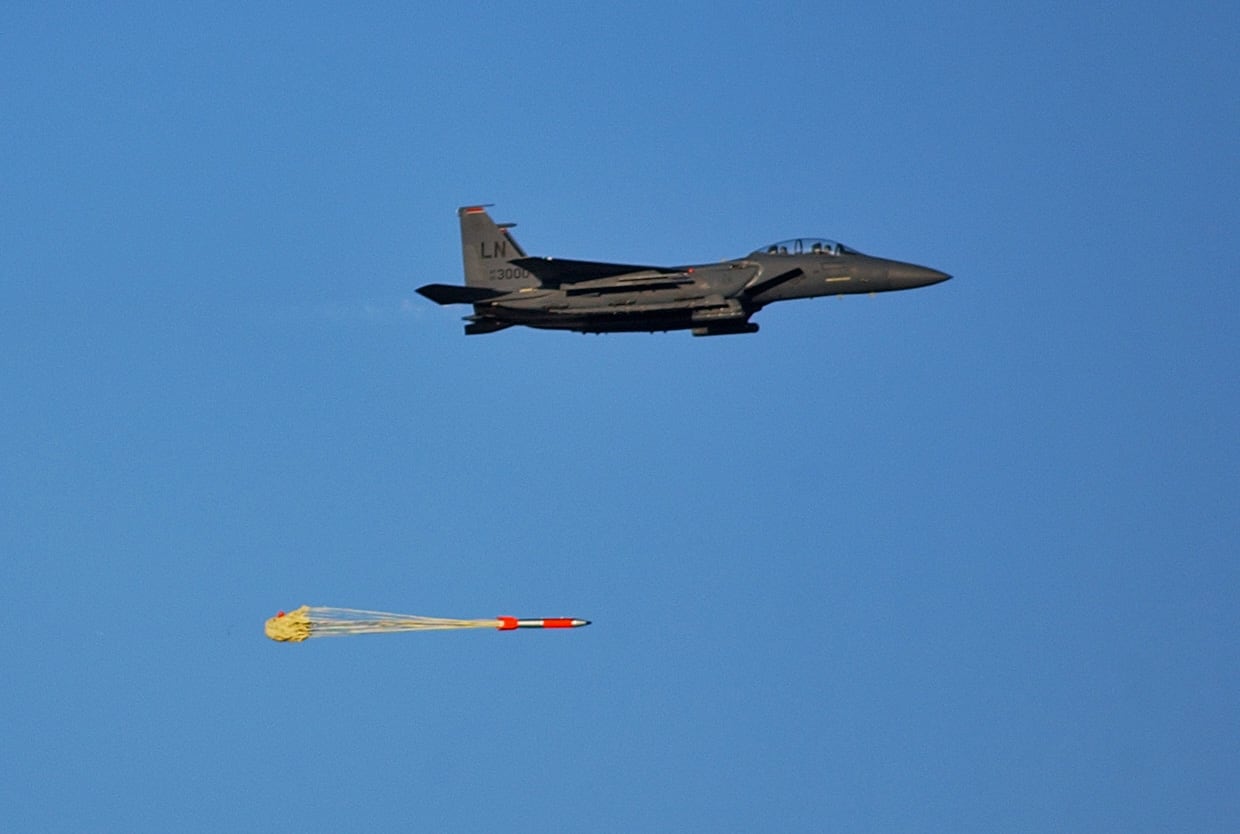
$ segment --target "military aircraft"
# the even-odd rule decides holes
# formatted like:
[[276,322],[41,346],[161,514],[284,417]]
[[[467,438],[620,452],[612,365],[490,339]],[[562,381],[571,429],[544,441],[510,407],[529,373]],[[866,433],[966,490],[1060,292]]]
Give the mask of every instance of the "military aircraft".
[[763,247],[739,259],[707,264],[666,267],[527,256],[508,230],[515,224],[495,224],[483,205],[459,208],[466,286],[427,284],[416,291],[437,304],[473,304],[474,314],[465,318],[466,335],[492,333],[515,325],[590,333],[663,331],[689,329],[696,336],[754,333],[760,328],[749,317],[773,302],[803,298],[912,289],[945,281],[950,275],[926,267],[866,255],[835,241],[813,238],[791,239]]

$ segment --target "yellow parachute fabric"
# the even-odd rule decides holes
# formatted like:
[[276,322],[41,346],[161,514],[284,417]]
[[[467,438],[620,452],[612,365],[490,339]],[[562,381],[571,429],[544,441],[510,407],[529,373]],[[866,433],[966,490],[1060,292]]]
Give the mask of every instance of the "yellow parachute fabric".
[[357,634],[433,630],[499,628],[501,620],[497,618],[481,619],[450,619],[331,607],[313,607],[304,605],[293,611],[280,613],[266,621],[265,632],[270,639],[281,642],[301,642],[311,638]]

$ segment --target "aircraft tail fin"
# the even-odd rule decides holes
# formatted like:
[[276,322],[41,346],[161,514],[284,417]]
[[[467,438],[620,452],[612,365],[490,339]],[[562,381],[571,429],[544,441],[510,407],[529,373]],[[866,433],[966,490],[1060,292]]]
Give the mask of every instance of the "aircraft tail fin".
[[525,253],[508,231],[513,224],[496,224],[488,214],[485,205],[462,207],[457,212],[460,221],[462,249],[466,286],[491,288],[506,291],[538,285],[538,279],[525,269],[512,263],[516,259],[525,258]]

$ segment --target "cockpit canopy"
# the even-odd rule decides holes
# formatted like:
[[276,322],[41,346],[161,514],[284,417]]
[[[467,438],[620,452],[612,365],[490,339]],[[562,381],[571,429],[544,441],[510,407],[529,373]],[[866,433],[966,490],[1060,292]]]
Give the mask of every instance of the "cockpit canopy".
[[826,255],[837,256],[843,254],[862,254],[858,251],[832,240],[820,238],[800,238],[781,241],[754,251],[751,255]]

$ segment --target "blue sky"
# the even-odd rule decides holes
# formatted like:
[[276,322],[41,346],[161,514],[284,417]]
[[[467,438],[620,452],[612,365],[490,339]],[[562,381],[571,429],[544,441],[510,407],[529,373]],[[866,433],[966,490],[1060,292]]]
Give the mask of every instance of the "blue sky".
[[[425,9],[284,4],[10,6],[0,13],[0,348],[0,717],[0,829],[102,831],[416,828],[443,831],[1228,831],[1240,815],[1238,315],[1240,12],[1217,2],[1091,10],[1072,4],[484,4]],[[757,336],[583,335],[513,330],[466,339],[456,315],[413,294],[420,283],[461,281],[455,207],[489,201],[530,253],[656,264],[732,258],[778,238],[815,235],[953,273],[952,282],[913,292],[789,303],[762,311]],[[580,615],[595,625],[575,632],[416,634],[277,645],[261,636],[265,617],[305,602],[454,617]]]

